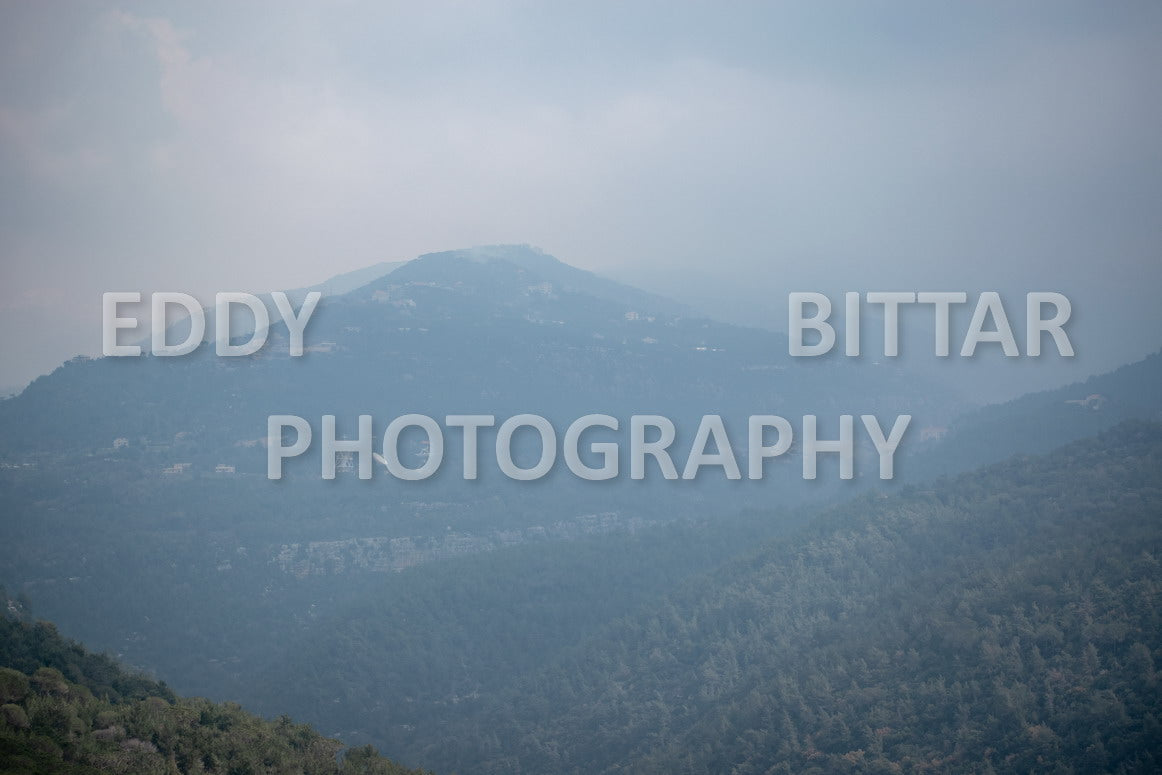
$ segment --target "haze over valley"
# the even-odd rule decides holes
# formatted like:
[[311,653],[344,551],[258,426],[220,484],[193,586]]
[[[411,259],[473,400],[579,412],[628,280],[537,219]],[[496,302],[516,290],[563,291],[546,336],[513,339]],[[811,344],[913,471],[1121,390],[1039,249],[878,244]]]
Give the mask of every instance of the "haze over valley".
[[0,772],[27,775],[671,773],[1149,773],[1162,771],[1162,304],[1162,220],[1161,7],[1153,3],[785,4],[617,3],[191,3],[108,0],[63,4],[0,2],[0,328],[0,626]]

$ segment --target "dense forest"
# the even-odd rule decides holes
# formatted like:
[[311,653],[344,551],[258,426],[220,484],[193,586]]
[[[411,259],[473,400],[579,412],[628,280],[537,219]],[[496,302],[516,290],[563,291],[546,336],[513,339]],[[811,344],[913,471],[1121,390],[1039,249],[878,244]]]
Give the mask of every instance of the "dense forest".
[[418,771],[405,769],[382,757],[370,746],[349,750],[340,758],[342,744],[284,716],[271,723],[249,714],[236,704],[216,704],[203,699],[179,698],[165,685],[123,670],[113,659],[88,652],[77,643],[62,638],[50,623],[27,621],[22,606],[0,594],[6,609],[0,617],[0,771],[8,775],[88,775],[92,773],[117,773],[121,775],[224,774],[299,773],[303,775],[422,775]]
[[1162,765],[1162,714],[1157,669],[1162,653],[1162,425],[1128,424],[1043,457],[1020,458],[898,497],[869,496],[826,513],[802,533],[776,541],[711,575],[688,581],[663,603],[621,618],[552,664],[531,673],[506,692],[480,701],[473,716],[445,728],[414,756],[430,756],[433,766],[465,772],[805,773],[844,772],[1156,772]]
[[[262,669],[228,668],[240,699],[272,718],[286,711],[353,745],[375,743],[396,761],[459,773],[720,772],[1152,772],[1162,758],[1157,667],[1161,655],[1162,425],[1129,423],[1044,456],[1024,457],[894,494],[872,493],[814,516],[807,510],[745,514],[654,529],[516,547],[417,567],[403,573],[325,576],[309,582],[321,605],[298,627],[285,624]],[[177,699],[170,690],[62,641],[50,628],[6,618],[1,657],[14,692],[5,711],[6,766],[16,772],[78,771],[133,753],[132,767],[174,766],[245,772],[307,760],[295,724],[259,721],[236,706]],[[339,743],[311,734],[321,772],[376,759],[362,746],[334,765]],[[189,750],[213,751],[209,759],[187,756]],[[180,743],[173,735],[192,734],[197,743]]]

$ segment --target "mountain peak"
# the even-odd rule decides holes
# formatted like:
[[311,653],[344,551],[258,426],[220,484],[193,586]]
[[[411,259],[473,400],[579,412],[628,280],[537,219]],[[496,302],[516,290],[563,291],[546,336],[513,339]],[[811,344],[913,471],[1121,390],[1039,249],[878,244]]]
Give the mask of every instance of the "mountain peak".
[[392,272],[389,279],[385,277],[377,280],[375,285],[432,282],[478,285],[483,289],[508,280],[527,285],[547,283],[557,292],[582,294],[654,314],[664,314],[682,317],[694,317],[698,314],[687,306],[665,297],[608,279],[566,263],[537,247],[527,244],[501,244],[478,246],[424,254]]
[[419,260],[441,257],[451,257],[460,258],[479,263],[486,263],[496,260],[502,260],[521,265],[532,264],[566,266],[563,262],[548,254],[538,247],[528,244],[496,244],[494,245],[483,245],[424,254],[419,256]]

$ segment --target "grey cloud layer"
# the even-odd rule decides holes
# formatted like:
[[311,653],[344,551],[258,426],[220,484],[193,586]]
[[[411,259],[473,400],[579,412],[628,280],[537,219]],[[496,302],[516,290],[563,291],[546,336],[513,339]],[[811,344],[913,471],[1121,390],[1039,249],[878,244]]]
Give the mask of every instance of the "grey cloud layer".
[[213,291],[303,286],[337,272],[429,250],[497,242],[532,242],[576,264],[669,292],[757,323],[780,323],[769,300],[793,289],[1035,286],[1085,292],[1079,308],[1105,311],[1088,330],[1099,344],[1123,333],[1132,341],[1115,355],[1126,359],[1156,347],[1159,263],[1162,111],[1153,95],[1159,73],[1160,11],[1152,4],[1123,4],[1114,9],[1058,3],[944,6],[939,13],[930,4],[742,5],[727,13],[708,4],[357,3],[173,4],[92,2],[62,12],[43,3],[3,5],[0,103],[1,251],[0,323],[31,332],[8,346],[0,383],[19,383],[99,344],[99,293],[116,289]]

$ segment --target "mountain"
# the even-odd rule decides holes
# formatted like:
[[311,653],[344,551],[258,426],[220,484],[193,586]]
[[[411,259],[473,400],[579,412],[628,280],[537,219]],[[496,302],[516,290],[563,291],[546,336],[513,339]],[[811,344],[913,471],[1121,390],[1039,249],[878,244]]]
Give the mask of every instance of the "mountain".
[[[561,466],[539,482],[510,481],[486,457],[477,480],[462,480],[453,453],[460,439],[449,436],[449,459],[439,474],[424,482],[395,481],[378,465],[370,483],[345,470],[333,481],[321,480],[318,448],[286,463],[282,481],[266,479],[267,416],[292,413],[308,419],[318,437],[321,416],[334,413],[340,433],[351,437],[358,414],[372,414],[377,440],[389,419],[412,411],[429,415],[538,413],[550,419],[559,434],[578,416],[600,411],[620,418],[623,444],[630,414],[655,413],[671,417],[680,430],[676,444],[688,448],[698,418],[720,412],[732,428],[745,428],[748,414],[821,415],[827,433],[840,412],[913,413],[931,423],[954,414],[956,400],[891,368],[861,368],[839,360],[792,365],[780,336],[686,316],[684,308],[647,293],[595,277],[529,248],[490,248],[425,255],[342,295],[324,298],[310,323],[305,357],[288,358],[286,327],[276,322],[267,347],[250,358],[216,358],[208,348],[183,358],[111,358],[71,361],[0,405],[0,572],[0,579],[32,595],[46,614],[92,645],[162,675],[182,692],[250,702],[276,700],[249,678],[293,660],[290,643],[315,650],[318,624],[336,612],[377,606],[385,578],[443,595],[441,575],[479,566],[482,576],[524,554],[565,558],[580,539],[619,563],[599,585],[603,597],[577,595],[577,623],[559,627],[549,617],[537,633],[555,643],[575,638],[627,608],[603,604],[621,592],[611,580],[631,581],[635,561],[655,577],[625,602],[638,601],[744,546],[745,528],[719,541],[702,534],[689,549],[668,538],[654,555],[619,552],[624,537],[776,503],[792,504],[842,491],[834,469],[816,482],[804,482],[796,448],[768,466],[764,480],[731,482],[713,469],[695,481],[579,480]],[[418,707],[433,708],[450,695],[437,667],[421,671],[422,651],[407,651]],[[474,669],[507,677],[502,632]],[[550,606],[558,599],[507,567],[496,570]],[[876,480],[875,454],[865,438],[859,446],[859,480]],[[536,452],[536,437],[513,445],[518,461]],[[423,459],[419,441],[404,439],[409,466]],[[481,449],[492,447],[496,429],[484,429]],[[573,575],[565,584],[590,584]]]
[[931,489],[893,497],[869,496],[831,510],[795,535],[785,536],[709,575],[689,579],[663,601],[604,626],[576,647],[496,695],[461,700],[474,708],[433,736],[421,735],[408,755],[432,755],[437,765],[466,773],[881,772],[1156,772],[1162,764],[1162,708],[1158,669],[1162,656],[1162,620],[1157,602],[1162,582],[1162,424],[1129,423],[1043,456],[1014,458]]
[[573,267],[534,247],[526,245],[493,245],[424,255],[419,258],[454,262],[467,261],[486,265],[497,262],[513,264],[533,274],[543,282],[550,283],[560,291],[584,295],[613,302],[626,308],[646,311],[653,314],[665,314],[690,318],[703,317],[689,306],[657,294],[652,293]]
[[[252,357],[220,360],[205,350],[184,358],[74,360],[0,405],[0,580],[35,597],[41,610],[90,644],[158,674],[181,692],[232,700],[269,714],[291,711],[348,743],[376,742],[398,761],[468,770],[530,755],[519,741],[529,721],[511,713],[524,695],[570,704],[552,671],[619,622],[668,604],[666,597],[742,554],[805,523],[818,503],[866,491],[891,492],[876,476],[875,453],[865,438],[857,449],[857,478],[846,488],[827,467],[817,482],[803,481],[799,449],[770,464],[762,481],[727,481],[716,471],[695,481],[582,481],[560,468],[538,482],[510,482],[485,458],[478,480],[464,481],[454,456],[427,482],[397,481],[376,465],[372,482],[343,469],[334,481],[321,480],[318,447],[286,464],[282,481],[266,479],[265,424],[272,413],[306,417],[318,437],[322,415],[335,414],[340,434],[351,438],[358,414],[371,414],[377,440],[389,419],[407,413],[543,414],[560,434],[575,417],[601,411],[622,419],[639,412],[668,415],[680,429],[676,446],[688,448],[696,419],[717,412],[736,430],[749,414],[819,415],[827,434],[841,413],[914,414],[913,432],[946,426],[967,433],[974,421],[952,421],[963,405],[955,396],[897,367],[840,358],[790,360],[783,336],[690,316],[679,304],[578,271],[532,249],[500,247],[428,254],[320,304],[308,330],[306,357],[289,358],[285,325],[276,323],[268,347]],[[943,471],[962,469],[950,432],[944,442],[905,438],[897,485],[922,483],[921,467],[945,458]],[[1115,394],[1149,396],[1153,371],[1130,368]],[[1016,424],[994,424],[991,462],[1021,443]],[[422,462],[425,450],[414,438],[400,445],[411,466]],[[514,445],[518,460],[537,452],[535,440]],[[481,449],[489,450],[496,431],[485,429]]]
[[156,773],[296,773],[324,775],[423,775],[422,771],[405,769],[382,757],[369,747],[351,750],[339,761],[342,745],[283,715],[272,723],[246,713],[240,707],[178,697],[164,685],[125,671],[114,661],[60,636],[53,625],[20,618],[21,608],[0,593],[5,609],[0,615],[0,770],[8,775],[95,775],[102,772],[123,775],[152,775]]
[[[439,277],[462,288],[472,275],[478,280],[496,272],[499,265],[509,265],[530,273],[526,278],[568,292],[613,302],[626,307],[685,317],[697,317],[689,306],[599,276],[593,273],[575,268],[536,248],[526,245],[492,245],[421,255],[417,260],[426,265],[414,274],[417,282],[431,282]],[[384,262],[334,276],[311,286],[284,291],[294,305],[301,305],[308,294],[317,290],[325,298],[341,296],[374,283],[410,263],[406,261]],[[252,314],[233,307],[231,311],[232,337],[248,337],[255,327]],[[167,328],[167,342],[185,341],[190,329],[190,318],[183,316]],[[205,322],[204,342],[214,342],[215,330],[214,308],[204,308]],[[277,324],[282,317],[269,294],[260,294],[272,324]],[[487,268],[484,272],[462,271],[473,265]],[[138,342],[147,350],[150,346],[149,336]]]
[[1057,389],[1029,394],[1005,403],[983,407],[966,413],[950,422],[945,435],[909,462],[909,475],[917,479],[960,472],[1013,455],[1045,452],[1073,440],[1093,435],[1129,419],[1162,420],[1162,352],[1157,352],[1138,362]]
[[746,414],[914,413],[918,423],[946,420],[960,405],[955,396],[891,367],[873,367],[825,359],[792,365],[783,336],[687,316],[685,307],[573,268],[528,248],[490,248],[425,255],[349,293],[323,300],[310,323],[307,357],[289,359],[285,324],[274,322],[268,347],[249,358],[216,358],[208,346],[186,357],[75,359],[0,406],[0,456],[107,449],[119,437],[136,449],[170,444],[178,433],[202,455],[259,473],[265,466],[261,449],[241,456],[233,445],[264,434],[267,415],[293,413],[316,418],[324,413],[371,412],[390,417],[403,411],[504,413],[539,412],[565,423],[584,413],[657,413],[696,418],[711,412],[731,413],[745,424]]

